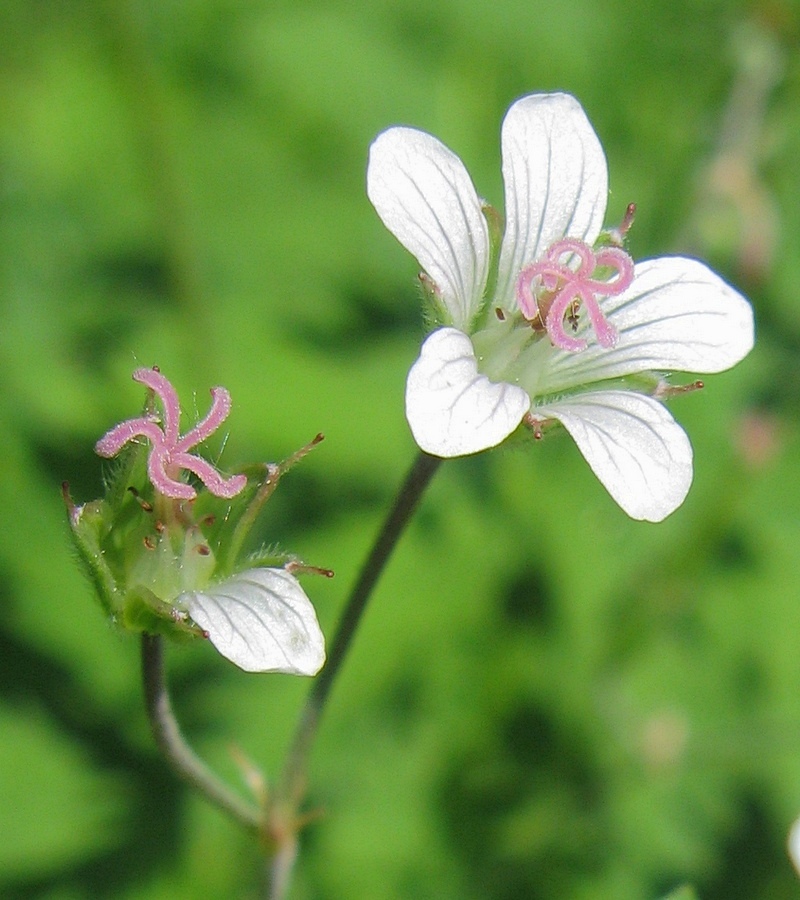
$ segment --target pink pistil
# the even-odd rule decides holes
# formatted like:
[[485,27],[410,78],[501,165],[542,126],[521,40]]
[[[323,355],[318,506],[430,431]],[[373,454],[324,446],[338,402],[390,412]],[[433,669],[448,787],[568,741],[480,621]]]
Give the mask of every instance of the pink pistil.
[[[520,310],[527,320],[543,319],[549,336],[554,346],[572,352],[585,350],[587,341],[569,336],[564,327],[564,316],[574,312],[576,302],[584,306],[599,343],[603,348],[611,348],[617,343],[617,331],[605,318],[598,302],[600,298],[617,295],[629,287],[633,279],[634,269],[633,262],[626,252],[616,247],[605,247],[596,252],[579,240],[566,238],[554,243],[542,259],[524,268],[517,279],[516,294]],[[609,281],[602,281],[591,277],[600,266],[614,269],[615,277]],[[553,295],[546,303],[539,303],[533,286]],[[568,255],[569,262],[561,262],[561,258]],[[577,268],[570,265],[577,258]]]
[[126,420],[113,428],[96,443],[96,452],[103,457],[113,457],[130,441],[137,437],[147,438],[152,445],[148,461],[148,475],[153,485],[162,495],[175,499],[190,500],[196,498],[196,490],[190,485],[176,479],[182,469],[195,474],[211,493],[219,497],[229,499],[238,494],[246,485],[246,476],[240,474],[224,479],[209,462],[188,451],[216,431],[228,416],[231,406],[230,395],[224,387],[211,388],[212,404],[206,417],[182,437],[179,433],[180,406],[175,389],[168,380],[155,369],[139,368],[133,374],[133,379],[153,390],[160,398],[163,409],[163,419],[160,426],[158,416],[152,415]]

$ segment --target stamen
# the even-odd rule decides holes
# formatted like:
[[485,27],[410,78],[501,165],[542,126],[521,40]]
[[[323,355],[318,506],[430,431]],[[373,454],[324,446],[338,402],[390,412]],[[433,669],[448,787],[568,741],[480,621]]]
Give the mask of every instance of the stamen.
[[290,560],[284,565],[284,569],[291,574],[314,574],[329,578],[334,578],[334,571],[330,569],[307,565],[297,560]]
[[625,214],[621,223],[617,230],[623,237],[627,235],[627,233],[633,224],[636,212],[636,204],[632,202],[627,205]]
[[134,486],[129,486],[127,489],[129,493],[133,496],[142,509],[144,511],[149,513],[154,511],[151,503],[140,496],[139,492]]
[[671,385],[666,380],[662,380],[657,386],[653,394],[655,398],[661,400],[697,391],[704,388],[704,381],[698,380],[691,383],[683,385]]
[[[570,352],[581,351],[587,347],[587,341],[569,336],[564,327],[565,318],[576,332],[578,325],[578,310],[583,306],[600,345],[605,348],[614,347],[618,336],[616,330],[605,318],[599,304],[600,298],[617,295],[629,287],[633,279],[634,268],[632,259],[620,247],[604,247],[596,252],[580,240],[565,238],[553,244],[541,260],[524,268],[517,279],[516,294],[519,307],[524,317],[532,322],[544,319],[547,331],[554,346]],[[592,276],[599,269],[611,269],[614,277],[609,280],[601,280]]]
[[543,439],[545,431],[555,424],[555,420],[546,418],[542,419],[535,417],[530,411],[523,416],[522,424],[530,430],[534,439],[538,441]]

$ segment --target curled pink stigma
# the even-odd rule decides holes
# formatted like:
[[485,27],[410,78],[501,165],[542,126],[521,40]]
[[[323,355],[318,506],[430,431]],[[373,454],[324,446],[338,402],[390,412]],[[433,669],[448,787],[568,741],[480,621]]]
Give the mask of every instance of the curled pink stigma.
[[96,452],[103,457],[113,457],[130,441],[137,437],[143,437],[150,441],[151,447],[147,465],[149,478],[158,492],[173,499],[192,500],[197,492],[191,485],[179,480],[180,470],[193,472],[211,493],[222,498],[229,499],[237,495],[246,485],[246,476],[239,474],[226,479],[207,461],[188,451],[215,432],[228,416],[231,406],[230,395],[224,387],[211,388],[212,405],[205,418],[181,437],[179,431],[180,407],[176,391],[169,381],[155,369],[139,368],[133,374],[133,379],[151,389],[159,397],[163,411],[163,420],[152,414],[127,420],[114,427],[96,443]]
[[[524,268],[517,279],[516,294],[519,307],[524,317],[532,321],[538,318],[543,321],[553,345],[566,351],[575,352],[586,349],[587,341],[569,335],[564,326],[565,317],[572,321],[579,305],[584,308],[600,345],[605,348],[612,348],[617,342],[617,331],[605,318],[599,304],[599,298],[617,295],[629,287],[633,280],[634,268],[633,261],[627,253],[618,247],[605,247],[595,251],[582,241],[567,238],[556,242],[550,247],[542,259]],[[614,270],[611,280],[601,280],[591,277],[599,267]],[[542,294],[550,295],[544,300]]]

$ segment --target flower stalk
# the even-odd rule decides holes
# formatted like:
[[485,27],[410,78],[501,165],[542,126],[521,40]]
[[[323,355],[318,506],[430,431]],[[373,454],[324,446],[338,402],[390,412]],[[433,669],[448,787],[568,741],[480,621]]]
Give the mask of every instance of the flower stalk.
[[272,885],[271,900],[282,900],[286,895],[297,850],[297,831],[303,820],[298,817],[298,810],[305,797],[309,757],[328,698],[350,648],[371,595],[393,551],[415,511],[423,494],[443,460],[421,451],[409,471],[387,516],[347,601],[335,635],[329,649],[327,663],[312,685],[292,741],[281,776],[269,804],[269,830],[275,840],[276,848],[272,866]]
[[219,779],[195,753],[185,740],[173,712],[166,681],[164,658],[164,641],[162,636],[144,633],[141,639],[142,674],[146,708],[153,735],[157,745],[178,776],[250,832],[258,831],[261,826],[262,812],[255,806],[246,802]]

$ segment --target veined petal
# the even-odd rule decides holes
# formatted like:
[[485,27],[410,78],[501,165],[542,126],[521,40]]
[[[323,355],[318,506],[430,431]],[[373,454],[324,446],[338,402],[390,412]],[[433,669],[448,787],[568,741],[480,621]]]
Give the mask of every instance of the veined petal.
[[660,403],[644,395],[623,391],[597,391],[570,397],[532,410],[533,415],[558,419],[572,436],[591,468],[618,504],[631,518],[659,522],[680,506],[687,494],[692,480],[692,448],[684,431]]
[[506,226],[500,258],[496,297],[499,304],[510,308],[515,304],[514,291],[515,281],[523,267],[539,259],[555,240],[568,236],[593,245],[603,225],[608,195],[607,164],[601,144],[578,101],[568,94],[535,94],[520,99],[509,109],[502,127],[502,147]]
[[569,353],[546,346],[547,359],[538,346],[534,352],[542,355],[537,369],[532,358],[527,369],[536,381],[536,385],[525,383],[536,394],[553,393],[596,381],[649,371],[676,371],[709,374],[726,370],[740,361],[752,348],[754,341],[753,309],[745,298],[699,261],[680,257],[664,257],[636,264],[633,284],[620,296],[604,298],[600,305],[609,323],[616,328],[619,336],[615,347],[606,349],[590,339],[589,347],[579,353]]
[[453,328],[443,328],[431,333],[422,346],[420,355],[409,372],[406,391],[406,416],[417,444],[426,452],[446,458],[471,454],[497,445],[515,430],[531,404],[527,393],[518,386],[502,382],[496,383],[480,373],[472,344],[468,336]]
[[237,574],[202,591],[188,592],[181,595],[176,602],[188,611],[194,621],[207,632],[212,643],[221,654],[247,672],[277,672],[309,676],[317,673],[325,661],[324,641],[313,606],[295,577],[282,568],[256,568]]
[[461,160],[433,136],[413,128],[395,127],[381,133],[371,146],[367,174],[367,194],[384,224],[415,257],[440,290],[443,304],[450,316],[451,324],[465,330],[480,306],[487,279],[489,256],[488,229],[475,188]]

